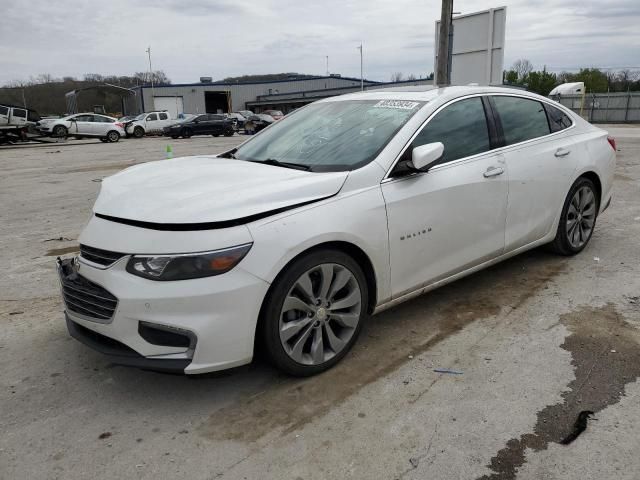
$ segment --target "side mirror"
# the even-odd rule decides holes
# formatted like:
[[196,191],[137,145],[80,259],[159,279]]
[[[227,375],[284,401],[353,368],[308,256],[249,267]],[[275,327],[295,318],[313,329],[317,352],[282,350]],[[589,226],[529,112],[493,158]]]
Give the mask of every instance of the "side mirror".
[[412,152],[412,158],[411,163],[413,168],[418,171],[426,172],[440,161],[444,152],[444,145],[440,142],[434,142],[414,148]]

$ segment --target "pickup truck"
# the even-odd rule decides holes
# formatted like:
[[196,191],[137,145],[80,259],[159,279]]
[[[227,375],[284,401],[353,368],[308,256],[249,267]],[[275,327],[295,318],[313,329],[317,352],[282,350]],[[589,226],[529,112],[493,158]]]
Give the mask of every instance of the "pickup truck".
[[154,111],[140,114],[132,120],[127,121],[125,124],[125,129],[127,136],[132,136],[136,138],[141,138],[146,134],[153,134],[162,135],[163,129],[175,123],[177,121],[170,118],[170,114],[166,111]]
[[38,114],[33,110],[22,107],[4,104],[0,106],[0,143],[5,143],[15,141],[23,141],[27,140],[27,134],[29,130],[40,118]]

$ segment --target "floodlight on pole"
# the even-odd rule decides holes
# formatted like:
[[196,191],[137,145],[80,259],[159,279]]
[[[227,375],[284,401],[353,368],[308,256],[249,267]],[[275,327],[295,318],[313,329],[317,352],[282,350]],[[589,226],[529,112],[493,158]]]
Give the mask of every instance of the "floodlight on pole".
[[147,54],[148,52],[149,71],[152,93],[152,100],[151,104],[152,106],[152,110],[155,110],[155,97],[154,90],[153,73],[151,59],[151,47],[149,46],[146,51]]
[[364,91],[363,72],[363,46],[362,41],[360,45],[358,48],[360,52],[360,61],[361,79],[361,91]]

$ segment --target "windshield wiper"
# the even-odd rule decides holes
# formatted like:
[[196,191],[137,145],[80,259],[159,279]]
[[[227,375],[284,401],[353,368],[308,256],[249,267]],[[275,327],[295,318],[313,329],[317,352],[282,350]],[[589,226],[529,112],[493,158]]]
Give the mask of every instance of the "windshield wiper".
[[265,160],[247,160],[254,163],[261,163],[281,167],[308,171],[312,170],[310,166],[304,164],[289,162],[282,162],[278,160],[269,158]]

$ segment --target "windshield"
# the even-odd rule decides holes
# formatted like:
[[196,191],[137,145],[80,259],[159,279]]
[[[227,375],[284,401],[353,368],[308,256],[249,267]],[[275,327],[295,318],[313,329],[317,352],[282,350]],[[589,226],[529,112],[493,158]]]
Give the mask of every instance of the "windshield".
[[269,128],[238,148],[234,156],[239,159],[253,161],[274,161],[301,164],[313,171],[346,171],[358,168],[371,162],[398,131],[419,109],[425,103],[417,102],[386,100],[352,100],[316,103],[296,111],[273,124]]
[[147,113],[143,113],[141,114],[136,117],[135,118],[136,121],[140,121],[143,120],[146,114]]

